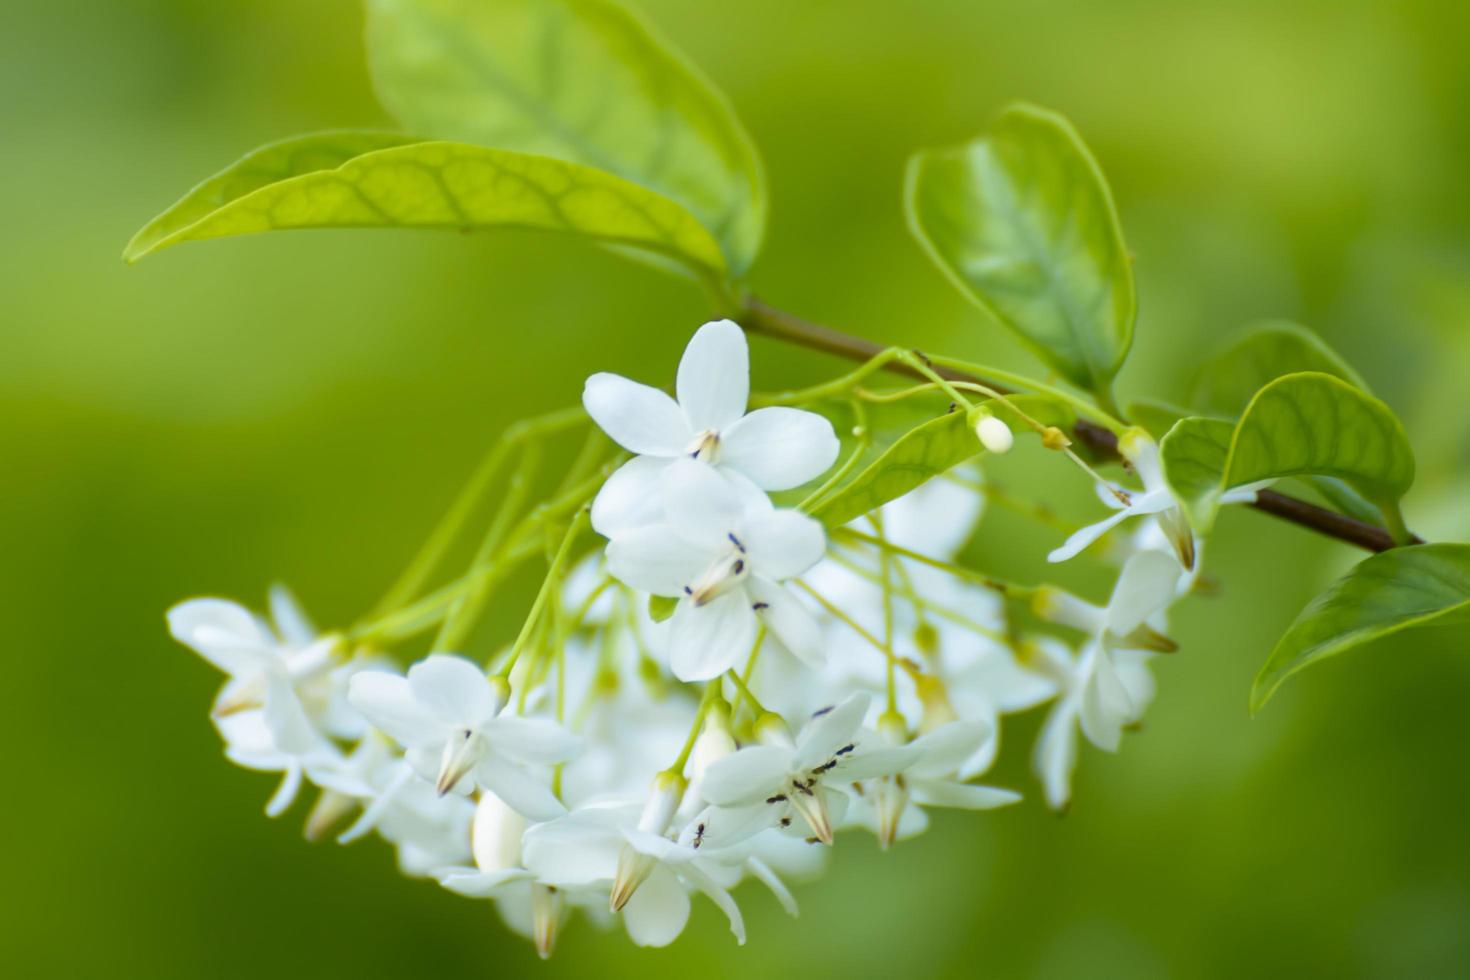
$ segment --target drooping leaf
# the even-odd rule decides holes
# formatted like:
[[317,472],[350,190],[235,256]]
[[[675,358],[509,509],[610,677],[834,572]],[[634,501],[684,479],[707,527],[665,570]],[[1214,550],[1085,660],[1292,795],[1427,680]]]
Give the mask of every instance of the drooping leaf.
[[1304,475],[1330,476],[1344,480],[1379,506],[1395,504],[1414,481],[1414,458],[1401,423],[1387,405],[1353,385],[1329,374],[1307,372],[1285,375],[1262,388],[1252,400],[1237,424],[1222,485],[1228,488],[1266,479]]
[[1271,321],[1249,327],[1224,349],[1204,364],[1195,384],[1193,403],[1204,411],[1237,418],[1259,389],[1277,378],[1291,373],[1316,372],[1335,376],[1367,392],[1369,388],[1347,362],[1311,330],[1289,321]]
[[654,622],[663,622],[672,617],[678,602],[677,598],[655,595],[650,595],[648,602],[648,614]]
[[964,146],[920,152],[909,161],[905,200],[911,229],[948,277],[971,299],[1016,334],[1044,360],[1074,384],[1106,394],[1131,345],[1136,306],[1132,269],[1108,186],[1093,157],[1069,123],[1059,115],[1025,104],[1008,108],[984,136]]
[[979,454],[983,448],[962,411],[955,411],[927,422],[908,432],[887,448],[880,456],[814,509],[813,515],[830,527],[836,527],[855,519],[918,487],[930,479]]
[[1255,680],[1251,695],[1251,711],[1258,711],[1288,677],[1314,663],[1399,631],[1434,624],[1470,623],[1470,544],[1430,544],[1392,549],[1364,560],[1310,603],[1281,638]]
[[[361,227],[536,230],[570,234],[647,250],[713,276],[724,270],[718,245],[691,215],[676,203],[610,174],[558,160],[455,143],[423,142],[389,146],[344,157],[351,145],[339,133],[300,139],[260,151],[209,180],[148,225],[129,245],[124,257],[130,262],[180,242],[285,229]],[[304,169],[315,163],[327,164],[321,169]],[[273,171],[284,175],[270,181]]]
[[1217,502],[1223,489],[1222,482],[1235,425],[1227,421],[1201,417],[1189,417],[1180,420],[1170,429],[1160,444],[1160,458],[1165,477],[1174,494],[1181,502],[1192,526],[1200,534],[1206,534],[1212,525]]
[[419,142],[414,138],[400,134],[362,131],[331,131],[295,137],[258,148],[224,170],[202,182],[171,207],[150,222],[136,234],[126,247],[125,258],[134,261],[162,247],[167,240],[227,205],[261,188],[301,175],[335,168],[354,158],[372,151]]
[[556,157],[613,173],[682,204],[719,240],[734,274],[741,275],[757,253],[763,235],[766,204],[762,167],[752,144],[723,95],[625,8],[609,0],[368,0],[367,37],[369,63],[380,99],[405,128],[428,136]]

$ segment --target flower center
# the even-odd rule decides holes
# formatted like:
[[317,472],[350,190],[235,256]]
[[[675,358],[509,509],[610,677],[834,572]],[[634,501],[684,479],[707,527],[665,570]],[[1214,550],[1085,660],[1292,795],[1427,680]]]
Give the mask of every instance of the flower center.
[[711,429],[699,433],[686,447],[685,451],[692,458],[713,464],[717,459],[720,437],[718,431]]
[[702,606],[739,585],[748,574],[749,567],[744,548],[734,534],[730,534],[731,550],[714,561],[699,578],[685,589],[695,606]]

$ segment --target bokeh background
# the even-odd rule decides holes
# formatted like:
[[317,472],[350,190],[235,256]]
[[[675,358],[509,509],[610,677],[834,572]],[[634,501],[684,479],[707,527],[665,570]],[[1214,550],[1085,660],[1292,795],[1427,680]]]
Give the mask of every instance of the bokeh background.
[[[350,621],[383,589],[496,432],[515,417],[571,403],[596,368],[666,378],[705,309],[697,292],[599,251],[538,238],[390,233],[302,233],[188,246],[128,269],[117,258],[129,234],[193,183],[258,143],[313,129],[387,124],[367,85],[355,0],[63,0],[0,5],[0,588],[5,620],[0,971],[11,977],[352,977],[538,975],[1149,977],[1429,977],[1470,975],[1470,837],[1466,833],[1469,664],[1464,633],[1426,632],[1327,665],[1293,682],[1255,721],[1245,711],[1250,678],[1291,616],[1355,556],[1259,514],[1229,514],[1210,557],[1223,594],[1185,605],[1173,629],[1184,651],[1157,664],[1161,698],[1117,757],[1085,751],[1071,813],[1058,819],[1034,800],[998,814],[942,818],[933,832],[884,856],[862,835],[841,840],[830,875],[800,890],[802,917],[789,920],[759,888],[742,892],[752,941],[740,949],[705,903],[676,947],[651,953],[577,923],[546,967],[483,906],[397,875],[383,845],[307,846],[297,811],[274,823],[260,814],[273,779],[225,765],[205,713],[217,677],[164,634],[162,610],[185,595],[214,592],[259,602],[273,580],[289,581],[324,625]],[[1470,375],[1470,13],[1449,3],[1320,2],[747,0],[737,5],[642,0],[644,10],[730,94],[767,159],[775,210],[754,286],[775,303],[870,336],[1030,367],[1027,357],[958,297],[906,236],[898,202],[903,159],[915,146],[968,139],[1005,100],[1023,96],[1071,115],[1109,173],[1137,261],[1143,312],[1121,394],[1183,397],[1202,353],[1245,321],[1290,316],[1319,329],[1406,418],[1422,471],[1406,513],[1426,535],[1470,537],[1466,377]],[[1024,577],[1056,536],[997,511],[981,528],[974,556]],[[1086,498],[1049,461],[1007,460],[994,479],[1085,516]],[[837,365],[756,341],[756,382],[768,388],[817,378]],[[1010,723],[997,782],[1033,791],[1025,760],[1036,718]],[[525,589],[499,605],[491,630],[511,630]],[[1080,566],[1067,581],[1095,591],[1104,578]]]

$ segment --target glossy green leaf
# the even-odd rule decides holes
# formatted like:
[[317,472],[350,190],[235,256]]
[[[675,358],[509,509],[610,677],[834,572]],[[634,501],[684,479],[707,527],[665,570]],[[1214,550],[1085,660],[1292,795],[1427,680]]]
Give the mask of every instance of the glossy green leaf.
[[757,253],[763,234],[766,204],[761,165],[752,144],[722,94],[623,7],[608,0],[368,0],[367,42],[370,67],[381,100],[406,128],[429,136],[557,157],[613,173],[682,204],[718,239],[736,276],[744,272]]
[[1297,478],[1304,484],[1320,495],[1327,504],[1342,513],[1367,523],[1381,525],[1383,520],[1379,509],[1366,499],[1348,483],[1335,477],[1311,475]]
[[[721,250],[701,225],[678,204],[610,174],[558,160],[455,143],[422,142],[376,149],[346,157],[341,134],[323,134],[257,152],[208,181],[148,225],[129,245],[124,257],[130,262],[180,242],[287,229],[361,227],[536,230],[572,234],[646,250],[715,276],[723,269]],[[282,177],[269,181],[262,159],[277,165]],[[312,161],[328,164],[324,169],[304,170]]]
[[1170,429],[1160,444],[1160,458],[1165,477],[1174,494],[1182,504],[1191,524],[1198,533],[1207,533],[1212,525],[1217,501],[1223,489],[1222,478],[1226,468],[1234,426],[1231,422],[1203,417],[1189,417],[1180,420]]
[[1306,372],[1284,376],[1263,387],[1253,398],[1237,425],[1222,483],[1229,488],[1265,479],[1304,475],[1330,476],[1342,479],[1380,506],[1395,504],[1414,481],[1414,459],[1401,422],[1383,402],[1339,378],[1322,373]]
[[216,211],[256,190],[301,175],[335,168],[354,158],[376,150],[419,142],[415,138],[399,134],[361,131],[333,131],[300,136],[260,147],[219,173],[202,182],[166,211],[151,221],[132,238],[125,250],[125,258],[134,261],[171,243],[171,239]]
[[929,421],[906,433],[850,481],[825,500],[813,511],[813,515],[832,528],[855,519],[918,487],[930,479],[979,454],[983,447],[961,411],[956,411]]
[[1111,383],[1131,345],[1136,303],[1132,269],[1108,186],[1090,152],[1068,122],[1059,115],[1024,104],[1009,107],[984,136],[962,147],[924,151],[911,158],[907,174],[906,201],[910,228],[961,291],[1026,342],[1036,354],[1076,385],[1110,396]]
[[1470,544],[1430,544],[1393,549],[1366,559],[1309,604],[1282,637],[1255,680],[1251,696],[1251,712],[1259,710],[1287,678],[1310,665],[1388,635],[1416,627],[1470,622]]
[[1368,387],[1346,361],[1311,330],[1289,321],[1271,321],[1248,328],[1223,350],[1205,363],[1196,382],[1193,401],[1201,410],[1237,417],[1259,389],[1277,378],[1291,373],[1314,372],[1329,374],[1367,391]]

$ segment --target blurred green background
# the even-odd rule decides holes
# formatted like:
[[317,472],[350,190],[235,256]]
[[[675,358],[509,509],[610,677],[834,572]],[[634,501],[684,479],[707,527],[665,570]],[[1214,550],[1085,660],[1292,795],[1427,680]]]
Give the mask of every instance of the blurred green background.
[[[707,903],[673,949],[647,952],[577,922],[546,967],[481,904],[397,875],[385,846],[307,846],[297,811],[274,823],[260,814],[274,779],[224,764],[206,710],[218,677],[164,634],[162,610],[185,595],[215,592],[259,603],[271,580],[289,581],[323,624],[347,622],[377,596],[499,429],[516,416],[571,403],[596,368],[666,378],[705,310],[697,292],[599,251],[539,238],[387,233],[302,233],[188,246],[128,269],[117,258],[130,233],[195,182],[258,143],[312,129],[387,124],[368,90],[355,0],[62,0],[0,9],[0,536],[6,617],[4,871],[0,875],[0,971],[15,977],[351,977],[537,975],[1161,977],[1470,975],[1470,837],[1466,833],[1469,662],[1464,635],[1428,632],[1329,664],[1297,680],[1254,722],[1246,716],[1248,683],[1281,628],[1354,555],[1255,513],[1229,514],[1210,558],[1223,595],[1186,604],[1173,629],[1184,651],[1157,664],[1161,698],[1117,758],[1085,750],[1071,814],[1057,819],[1036,800],[996,814],[942,818],[935,831],[884,856],[862,835],[842,839],[828,877],[800,890],[802,918],[789,920],[759,888],[742,890],[752,941],[739,949]],[[766,156],[775,210],[754,286],[777,304],[873,337],[1033,367],[949,287],[905,235],[898,199],[903,160],[915,146],[969,138],[1006,99],[1025,97],[1068,113],[1095,149],[1114,187],[1139,273],[1143,312],[1121,394],[1183,397],[1200,354],[1245,320],[1281,314],[1318,328],[1406,418],[1422,471],[1406,512],[1426,535],[1470,537],[1466,378],[1470,373],[1470,12],[1445,3],[756,0],[724,5],[645,0],[641,7],[728,92]],[[986,522],[974,550],[990,564],[1031,575],[1055,536],[1001,516]],[[835,365],[756,341],[756,383],[768,388],[818,377]],[[1036,718],[1011,722],[997,781],[1033,791],[1025,760]],[[1012,490],[1066,503],[1052,468],[1009,460],[997,477]],[[520,608],[507,600],[495,626],[509,630]]]

